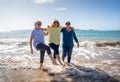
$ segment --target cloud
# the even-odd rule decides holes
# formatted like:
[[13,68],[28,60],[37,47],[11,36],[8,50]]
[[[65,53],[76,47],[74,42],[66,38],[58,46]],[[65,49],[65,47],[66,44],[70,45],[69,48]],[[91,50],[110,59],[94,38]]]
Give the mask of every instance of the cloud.
[[53,3],[57,0],[34,0],[34,2],[38,4],[49,3]]
[[57,8],[56,11],[62,11],[68,9],[66,8],[62,7],[64,8]]

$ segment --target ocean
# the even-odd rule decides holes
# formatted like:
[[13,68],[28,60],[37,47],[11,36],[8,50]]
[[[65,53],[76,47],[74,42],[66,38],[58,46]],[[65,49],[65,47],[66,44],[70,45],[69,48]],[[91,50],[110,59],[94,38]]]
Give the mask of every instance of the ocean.
[[[82,66],[86,68],[88,68],[88,67],[95,70],[98,69],[103,71],[108,75],[120,81],[120,31],[114,30],[115,31],[109,30],[111,31],[104,30],[106,31],[94,30],[84,30],[76,29],[75,31],[77,36],[79,40],[80,46],[79,48],[76,47],[76,43],[74,46],[72,56],[72,63],[78,66]],[[29,41],[30,35],[32,30],[16,30],[14,31],[0,32],[0,74],[0,82],[21,82],[12,77],[16,77],[20,75],[15,72],[16,74],[12,76],[11,75],[12,72],[9,70],[33,69],[31,70],[40,68],[39,67],[39,51],[38,51],[34,49],[34,54],[31,54],[30,52]],[[90,80],[87,76],[97,76],[96,77],[97,79],[97,80],[101,78],[97,78],[98,77],[103,76],[104,75],[100,73],[94,75],[95,72],[90,72],[86,71],[84,75],[81,74],[81,76],[85,77],[85,75],[87,79],[89,79],[89,82],[105,82],[101,80],[96,81]],[[45,58],[45,67],[50,67],[50,61],[46,53]],[[22,82],[31,82],[27,79],[28,78],[26,74],[26,76],[26,78],[22,77],[21,79],[25,80]],[[60,56],[62,56],[62,47],[60,43]],[[45,39],[46,44],[48,44],[48,36],[46,36]],[[86,81],[80,81],[83,82],[88,82]],[[35,81],[30,81],[33,82],[37,82]],[[107,82],[111,82],[113,81],[109,81]],[[27,75],[27,73],[25,70],[26,73]]]
[[[76,29],[75,32],[76,30],[76,34],[80,41],[81,40],[99,40],[114,41],[120,41],[120,30],[115,30],[111,31],[113,30],[106,31],[108,30],[103,31],[99,30],[84,30]],[[29,38],[31,31],[32,30],[18,30],[16,31],[12,31],[4,32],[0,32],[0,39],[8,39],[12,38],[17,39]]]

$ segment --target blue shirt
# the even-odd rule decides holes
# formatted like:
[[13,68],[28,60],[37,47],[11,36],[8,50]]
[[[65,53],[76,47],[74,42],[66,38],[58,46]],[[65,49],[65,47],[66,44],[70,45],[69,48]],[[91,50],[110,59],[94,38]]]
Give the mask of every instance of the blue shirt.
[[36,46],[40,43],[44,43],[44,31],[40,30],[39,30],[34,29],[32,32],[31,36],[35,37],[34,38],[33,46],[36,48]]
[[73,41],[74,38],[75,42],[78,42],[78,40],[74,31],[73,30],[69,31],[66,30],[66,28],[63,28],[61,31],[63,36],[62,41],[62,46],[65,47],[73,47],[74,46]]

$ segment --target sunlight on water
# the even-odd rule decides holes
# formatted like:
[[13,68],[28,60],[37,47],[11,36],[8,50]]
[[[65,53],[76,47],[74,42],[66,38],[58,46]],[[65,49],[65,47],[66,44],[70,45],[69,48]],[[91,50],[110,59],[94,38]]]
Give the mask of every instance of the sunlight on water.
[[[120,77],[120,67],[119,69],[120,63],[120,46],[119,41],[105,41],[87,40],[79,40],[80,46],[79,48],[76,47],[76,43],[75,46],[73,49],[72,58],[72,63],[74,63],[76,65],[82,66],[86,67],[84,69],[81,67],[76,67],[83,72],[80,73],[82,74],[77,73],[76,71],[71,69],[66,71],[67,68],[64,68],[60,66],[53,66],[51,63],[50,59],[49,59],[47,54],[45,54],[45,58],[44,67],[49,69],[49,72],[60,73],[65,72],[63,73],[67,73],[65,75],[63,74],[64,78],[66,75],[75,75],[77,74],[82,77],[88,77],[93,76],[93,77],[98,79],[98,77],[104,78],[101,76],[105,76],[107,79],[107,75],[103,72],[101,72],[99,73],[94,70],[98,69],[103,70],[111,76],[116,77]],[[0,34],[1,39],[0,40],[0,71],[0,75],[2,78],[1,80],[0,78],[0,82],[6,82],[9,80],[12,80],[8,82],[12,82],[13,80],[11,75],[12,73],[14,77],[18,75],[20,75],[20,78],[25,78],[28,80],[24,80],[29,82],[27,75],[29,75],[32,77],[38,76],[34,70],[39,71],[39,63],[40,61],[39,56],[39,51],[34,50],[34,54],[31,54],[30,52],[29,41],[29,37],[25,38],[3,38]],[[62,47],[60,44],[60,56],[62,56]],[[24,70],[27,70],[35,74],[28,73],[28,72]],[[45,40],[47,44],[48,38],[47,36]],[[27,33],[25,37],[28,36],[29,33]],[[18,71],[18,70],[20,71],[21,69],[21,75]],[[27,76],[23,77],[22,77],[22,74]],[[5,78],[9,79],[6,81]],[[92,71],[88,73],[87,71]],[[50,77],[46,75],[49,79]],[[15,75],[13,74],[14,72],[15,74]],[[45,74],[44,72],[43,75]],[[38,79],[37,77],[36,79]],[[97,77],[94,77],[95,76]]]

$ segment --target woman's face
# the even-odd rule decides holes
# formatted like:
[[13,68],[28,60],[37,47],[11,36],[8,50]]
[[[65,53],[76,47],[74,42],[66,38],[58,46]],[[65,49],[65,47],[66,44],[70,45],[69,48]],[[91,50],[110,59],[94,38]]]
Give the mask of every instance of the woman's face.
[[37,24],[36,23],[35,28],[40,28],[41,24]]
[[66,24],[66,28],[70,28],[70,24]]
[[56,20],[54,23],[55,28],[56,27],[58,26],[58,22]]

